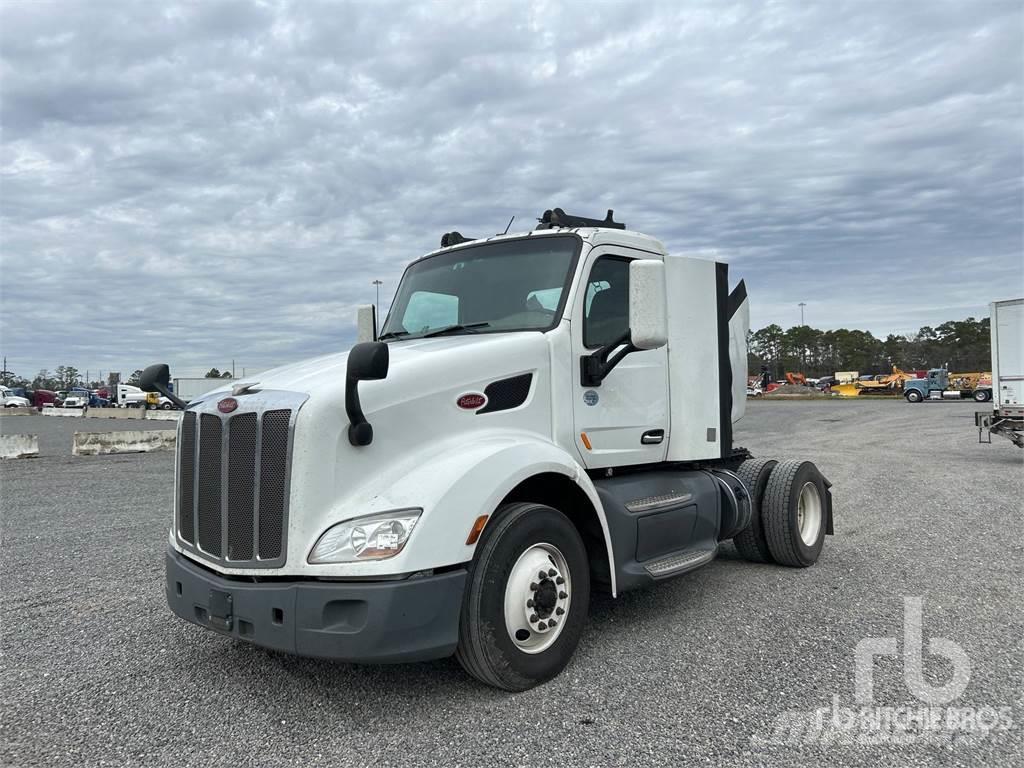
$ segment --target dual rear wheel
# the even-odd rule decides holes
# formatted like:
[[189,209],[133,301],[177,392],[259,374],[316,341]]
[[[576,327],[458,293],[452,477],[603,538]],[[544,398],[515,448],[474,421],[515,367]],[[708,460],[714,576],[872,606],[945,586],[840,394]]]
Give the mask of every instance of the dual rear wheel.
[[794,567],[808,567],[816,562],[822,549],[828,525],[827,491],[825,479],[813,463],[806,461],[778,461],[749,458],[740,465],[737,474],[750,491],[752,503],[751,524],[733,539],[736,548],[745,559],[755,562],[771,562]]

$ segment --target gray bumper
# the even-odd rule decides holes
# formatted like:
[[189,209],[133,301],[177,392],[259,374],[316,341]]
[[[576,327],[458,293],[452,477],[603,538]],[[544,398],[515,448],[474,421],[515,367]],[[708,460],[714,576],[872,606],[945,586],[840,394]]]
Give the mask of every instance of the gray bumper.
[[181,618],[226,635],[264,647],[305,656],[329,658],[341,661],[377,663],[418,661],[445,657],[455,652],[466,571],[460,570],[420,578],[378,582],[267,581],[258,583],[226,578],[200,566],[170,548],[166,558],[166,591],[169,607]]

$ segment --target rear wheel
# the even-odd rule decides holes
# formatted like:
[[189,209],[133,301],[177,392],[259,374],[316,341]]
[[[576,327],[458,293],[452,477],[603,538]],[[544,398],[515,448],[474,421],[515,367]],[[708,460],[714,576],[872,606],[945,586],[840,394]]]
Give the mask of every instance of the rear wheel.
[[761,516],[762,498],[772,470],[777,465],[777,461],[772,459],[746,459],[735,472],[747,489],[750,497],[751,517],[749,525],[733,538],[733,542],[742,557],[750,562],[768,563],[773,561],[765,536]]
[[922,393],[917,390],[910,390],[905,393],[906,400],[912,403],[921,402],[923,399]]
[[983,402],[988,401],[991,395],[989,391],[985,390],[976,390],[973,395],[975,401],[979,402]]
[[589,600],[589,567],[585,547],[574,525],[560,511],[537,503],[515,503],[502,506],[485,528],[472,565],[461,614],[457,658],[467,672],[487,684],[510,691],[522,691],[555,677],[566,666],[577,646],[586,618]]
[[784,461],[774,468],[765,489],[762,507],[762,519],[766,540],[772,556],[779,564],[797,567],[808,567],[818,560],[823,544],[827,525],[827,509],[825,481],[817,467],[812,462]]

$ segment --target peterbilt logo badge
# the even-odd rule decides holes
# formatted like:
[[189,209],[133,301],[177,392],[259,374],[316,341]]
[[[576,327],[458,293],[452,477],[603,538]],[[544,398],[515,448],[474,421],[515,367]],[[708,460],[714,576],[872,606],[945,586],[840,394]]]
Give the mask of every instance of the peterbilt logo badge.
[[457,399],[456,403],[459,408],[470,410],[476,410],[486,405],[487,399],[485,395],[478,393],[468,393],[462,395]]
[[229,413],[235,410],[238,405],[238,401],[232,397],[228,397],[219,401],[217,405],[218,410],[222,413]]

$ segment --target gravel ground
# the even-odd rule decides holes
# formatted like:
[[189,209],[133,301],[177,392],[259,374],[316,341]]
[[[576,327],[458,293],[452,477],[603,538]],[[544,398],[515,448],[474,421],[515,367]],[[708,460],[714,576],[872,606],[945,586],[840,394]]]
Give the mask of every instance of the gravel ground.
[[129,430],[176,429],[177,421],[133,419],[120,419],[61,417],[37,415],[16,415],[10,416],[0,413],[0,434],[33,434],[38,436],[39,440],[40,457],[71,456],[72,444],[72,433],[77,432],[108,432]]
[[[1020,765],[1024,749],[1022,566],[1024,562],[1021,504],[1024,493],[1021,452],[1005,440],[978,446],[972,419],[974,403],[830,402],[753,402],[736,438],[759,455],[814,459],[834,485],[836,528],[815,568],[800,570],[745,563],[728,546],[716,562],[687,576],[616,600],[595,597],[588,628],[570,668],[548,685],[514,696],[484,687],[467,677],[453,660],[394,667],[359,667],[284,656],[236,643],[178,620],[165,608],[162,579],[172,481],[171,453],[73,458],[61,454],[0,465],[3,496],[2,618],[3,680],[0,762],[6,765],[635,765]],[[971,662],[969,684],[953,708],[1010,707],[1011,728],[979,737],[942,730],[934,740],[902,744],[846,743],[836,730],[800,730],[818,707],[853,706],[853,649],[865,637],[902,637],[904,596],[924,598],[924,640],[946,638],[961,646]],[[875,703],[884,706],[923,708],[907,688],[899,658],[875,663]],[[953,667],[925,651],[925,676],[934,686],[947,682]],[[41,417],[13,417],[41,431],[80,428],[80,423]]]

